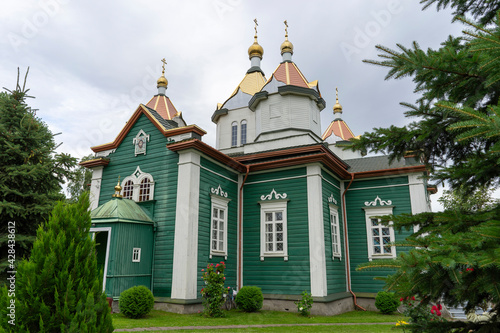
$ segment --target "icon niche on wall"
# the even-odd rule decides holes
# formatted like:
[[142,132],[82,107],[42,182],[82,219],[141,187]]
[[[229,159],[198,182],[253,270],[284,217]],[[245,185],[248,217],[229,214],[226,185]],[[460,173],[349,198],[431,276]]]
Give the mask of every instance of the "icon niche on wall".
[[150,135],[147,134],[141,129],[133,140],[133,144],[135,145],[135,156],[142,154],[146,155],[146,146],[150,139]]

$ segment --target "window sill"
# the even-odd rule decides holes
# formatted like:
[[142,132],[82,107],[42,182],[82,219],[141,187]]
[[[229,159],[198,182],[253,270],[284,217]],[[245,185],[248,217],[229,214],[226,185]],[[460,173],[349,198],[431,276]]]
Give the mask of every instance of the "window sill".
[[288,261],[288,255],[283,253],[265,253],[260,256],[260,261],[264,261],[265,258],[279,258],[281,257],[285,260],[283,261]]
[[220,257],[224,257],[224,260],[227,260],[227,253],[217,252],[211,252],[209,256],[209,259],[212,259],[214,255],[215,256]]

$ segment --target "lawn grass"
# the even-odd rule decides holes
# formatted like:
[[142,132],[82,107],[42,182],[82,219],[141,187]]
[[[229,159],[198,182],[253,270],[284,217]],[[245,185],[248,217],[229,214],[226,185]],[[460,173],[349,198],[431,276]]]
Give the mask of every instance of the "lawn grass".
[[[281,327],[250,328],[242,329],[216,329],[216,328],[208,330],[203,329],[189,330],[170,330],[167,332],[180,332],[184,333],[189,332],[193,333],[210,332],[220,332],[224,333],[243,332],[247,333],[248,332],[324,332],[347,333],[387,333],[395,331],[391,329],[392,325],[353,325],[351,326],[303,326]],[[150,333],[164,333],[167,331],[147,331]]]
[[[151,313],[144,318],[138,319],[130,319],[121,314],[112,314],[114,329],[126,328],[147,327],[197,326],[241,325],[285,324],[339,323],[373,323],[394,322],[405,319],[400,314],[392,315],[384,315],[377,312],[365,311],[367,312],[354,311],[334,316],[312,316],[307,318],[299,315],[298,313],[291,313],[275,311],[261,311],[253,313],[247,313],[237,310],[228,311],[225,318],[207,318],[200,314],[176,314],[152,309]],[[345,325],[343,326],[328,326],[329,329],[335,329],[336,332],[389,332],[391,325],[381,325],[380,326],[381,331],[372,330],[380,325],[378,325],[369,326],[357,325],[355,327]],[[297,330],[292,327],[280,327],[268,328],[275,332],[295,331],[308,332],[320,332],[326,329],[324,325],[320,331],[318,327],[310,326],[296,326]],[[252,330],[243,329],[236,332],[252,332]],[[266,331],[262,328],[258,328],[259,332]]]

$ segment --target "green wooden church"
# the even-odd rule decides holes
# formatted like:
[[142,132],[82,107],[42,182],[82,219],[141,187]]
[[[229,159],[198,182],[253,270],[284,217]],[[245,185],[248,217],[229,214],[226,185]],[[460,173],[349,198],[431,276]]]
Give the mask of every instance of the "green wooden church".
[[388,275],[387,271],[355,271],[357,264],[382,258],[394,258],[399,250],[390,244],[407,236],[380,224],[374,216],[405,213],[418,213],[430,210],[429,193],[433,191],[424,178],[427,169],[411,156],[391,164],[386,156],[365,157],[362,153],[343,150],[354,136],[342,117],[342,108],[337,97],[333,110],[334,118],[325,131],[321,132],[320,112],[326,107],[316,81],[309,82],[292,59],[293,47],[286,32],[281,48],[282,61],[267,79],[260,67],[264,49],[257,43],[257,32],[249,49],[250,67],[230,97],[212,113],[211,118],[216,125],[216,148],[203,142],[204,130],[197,126],[187,124],[166,93],[168,82],[163,72],[157,83],[158,93],[146,104],[139,105],[113,142],[92,147],[96,157],[81,164],[93,171],[91,186],[92,232],[97,242],[98,261],[103,270],[105,293],[116,301],[122,291],[136,285],[145,285],[153,291],[157,308],[183,313],[198,311],[201,307],[201,270],[209,263],[226,262],[226,285],[236,289],[249,285],[262,287],[265,308],[287,311],[295,308],[293,303],[305,289],[314,297],[313,313],[334,314],[354,309],[358,305],[369,308],[382,285],[373,276]]

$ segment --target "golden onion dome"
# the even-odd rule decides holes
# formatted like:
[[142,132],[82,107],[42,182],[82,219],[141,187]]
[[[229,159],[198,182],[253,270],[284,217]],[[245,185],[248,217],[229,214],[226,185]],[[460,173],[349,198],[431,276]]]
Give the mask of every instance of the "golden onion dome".
[[113,197],[121,198],[123,196],[119,193],[121,193],[122,188],[120,184],[120,180],[118,178],[118,182],[117,184],[114,188],[115,192],[112,196]]
[[338,112],[342,112],[342,106],[338,101],[338,99],[336,103],[333,107],[334,113]]
[[165,89],[168,85],[168,81],[165,77],[163,73],[162,75],[157,81],[157,88],[161,87],[165,87]]
[[333,109],[334,113],[340,113],[338,112],[342,113],[342,106],[339,102],[338,97],[338,88],[336,88],[336,102],[334,106],[333,105]]
[[293,45],[288,39],[288,37],[286,37],[285,41],[282,43],[280,48],[281,50],[281,55],[282,55],[287,52],[293,54]]
[[254,39],[254,43],[250,46],[248,50],[248,54],[250,59],[255,56],[257,56],[261,59],[262,59],[264,51],[261,45],[258,44],[257,40],[257,36],[255,36]]

